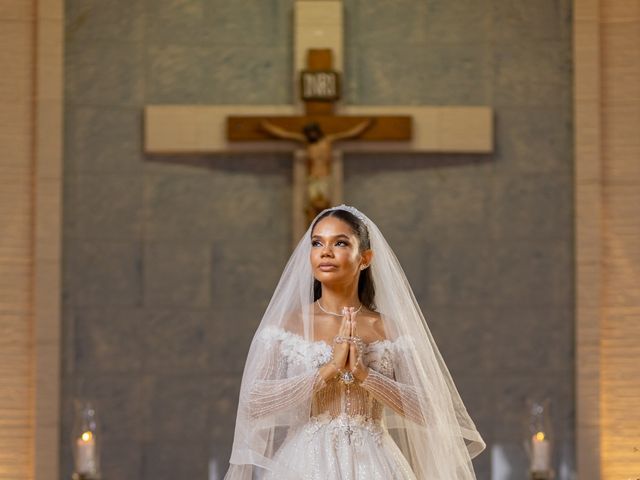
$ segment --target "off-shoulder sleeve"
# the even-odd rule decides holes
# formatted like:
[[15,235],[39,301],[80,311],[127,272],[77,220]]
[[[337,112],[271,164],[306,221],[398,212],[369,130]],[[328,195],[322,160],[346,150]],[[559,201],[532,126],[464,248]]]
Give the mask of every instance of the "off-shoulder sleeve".
[[367,376],[360,386],[366,389],[377,399],[400,415],[420,425],[426,425],[427,419],[424,411],[427,405],[425,392],[416,386],[398,381],[398,377],[408,378],[408,375],[401,375],[402,371],[407,368],[410,360],[409,350],[411,343],[406,339],[401,339],[393,346],[393,378],[370,368]]
[[265,357],[259,372],[249,390],[248,405],[249,415],[253,418],[258,418],[281,412],[299,405],[310,398],[317,391],[327,385],[320,373],[319,368],[313,368],[297,374],[290,374],[291,370],[289,358],[285,354],[282,343],[285,339],[286,333],[281,329],[269,328],[261,332],[258,341],[264,342]]

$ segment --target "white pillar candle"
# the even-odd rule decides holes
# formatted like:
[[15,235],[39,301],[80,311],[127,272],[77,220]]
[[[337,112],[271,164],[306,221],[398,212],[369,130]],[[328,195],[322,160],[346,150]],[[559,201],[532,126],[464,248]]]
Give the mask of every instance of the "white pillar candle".
[[93,436],[90,432],[85,432],[81,437],[77,439],[76,446],[76,473],[83,474],[94,474],[96,469],[95,454],[95,440]]
[[543,433],[540,432],[532,437],[532,446],[531,469],[533,471],[550,471],[550,446],[549,441],[545,438]]

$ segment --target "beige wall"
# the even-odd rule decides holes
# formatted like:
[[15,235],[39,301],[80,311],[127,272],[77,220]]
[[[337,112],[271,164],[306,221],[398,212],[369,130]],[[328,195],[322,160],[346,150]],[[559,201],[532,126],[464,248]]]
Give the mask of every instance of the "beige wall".
[[602,478],[606,480],[640,476],[640,395],[640,139],[640,1],[608,0],[601,2],[601,30],[602,64],[601,68],[603,211],[604,226],[603,245],[604,249],[602,339],[601,407],[602,421]]
[[34,122],[32,104],[34,77],[33,53],[34,49],[34,5],[29,1],[6,4],[0,12],[0,83],[0,143],[2,150],[0,161],[0,223],[2,230],[0,239],[0,479],[32,478],[33,456],[32,446],[33,428],[31,403],[34,390],[31,360],[33,353],[32,337],[33,331],[33,211],[33,145]]
[[0,479],[57,478],[58,463],[59,373],[60,224],[62,72],[62,1],[14,0],[0,4],[0,153],[0,475]]
[[640,2],[619,0],[581,1],[575,0],[575,34],[576,187],[577,297],[577,407],[578,469],[581,479],[616,479],[637,478],[640,474],[640,418],[640,383],[637,372],[640,359],[640,191]]

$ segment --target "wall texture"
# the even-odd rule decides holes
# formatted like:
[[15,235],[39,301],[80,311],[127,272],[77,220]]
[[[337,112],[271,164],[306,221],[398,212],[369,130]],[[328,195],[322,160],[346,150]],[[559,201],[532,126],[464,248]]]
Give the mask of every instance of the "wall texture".
[[640,295],[637,287],[640,281],[640,218],[637,213],[640,200],[640,144],[637,133],[640,129],[640,23],[640,1],[597,1],[575,2],[574,27],[575,102],[576,280],[577,301],[576,324],[576,398],[577,464],[581,479],[601,479],[638,478],[640,471],[640,457],[637,440],[640,435],[640,420],[637,406],[640,401],[640,384],[637,379],[637,368],[640,350],[637,340],[640,335]]
[[[141,110],[146,103],[277,103],[290,101],[291,1],[68,0],[66,6],[63,354],[61,475],[68,477],[71,467],[69,431],[72,421],[72,398],[94,397],[103,420],[105,477],[155,479],[214,478],[224,471],[231,446],[238,388],[248,344],[290,252],[291,162],[287,155],[146,158],[142,153]],[[475,463],[479,478],[521,479],[528,463],[522,446],[525,397],[538,395],[551,397],[557,449],[554,461],[561,479],[570,478],[574,467],[573,316],[573,220],[571,10],[568,0],[404,1],[346,0],[346,94],[349,104],[491,104],[496,110],[496,153],[490,156],[349,155],[345,159],[345,200],[362,209],[377,222],[397,252],[467,407],[489,445]]]
[[636,406],[640,400],[640,384],[637,373],[640,356],[640,258],[640,160],[640,143],[637,133],[640,129],[640,13],[640,2],[618,2],[600,1],[599,22],[602,60],[599,72],[602,83],[600,111],[602,125],[601,136],[602,148],[600,185],[602,194],[600,200],[604,215],[603,229],[600,233],[603,250],[603,276],[601,330],[601,443],[602,479],[609,480],[640,476],[640,413]]
[[61,215],[62,155],[62,39],[63,35],[62,4],[60,0],[17,1],[0,4],[0,125],[0,479],[45,480],[56,478],[59,470],[60,391]]
[[34,67],[32,58],[35,48],[33,39],[35,27],[33,2],[25,2],[20,6],[10,6],[0,10],[0,69],[3,73],[0,82],[0,101],[3,105],[0,116],[2,154],[0,154],[0,259],[0,362],[3,371],[0,380],[0,478],[32,478],[33,454],[31,439],[33,424],[29,407],[33,392],[33,374],[29,360],[33,354],[32,335],[34,312],[32,303],[34,254],[31,241],[33,237],[33,183],[34,169],[32,148],[34,119],[31,104],[33,97]]

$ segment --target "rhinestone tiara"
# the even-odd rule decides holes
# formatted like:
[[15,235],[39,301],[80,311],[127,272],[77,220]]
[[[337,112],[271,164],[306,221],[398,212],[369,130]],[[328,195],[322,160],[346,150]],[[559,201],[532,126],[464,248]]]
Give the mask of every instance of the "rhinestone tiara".
[[348,211],[354,215],[358,218],[366,225],[367,225],[367,220],[363,213],[359,211],[359,210],[352,206],[343,204],[339,205],[328,209],[326,210],[337,210],[339,209]]

